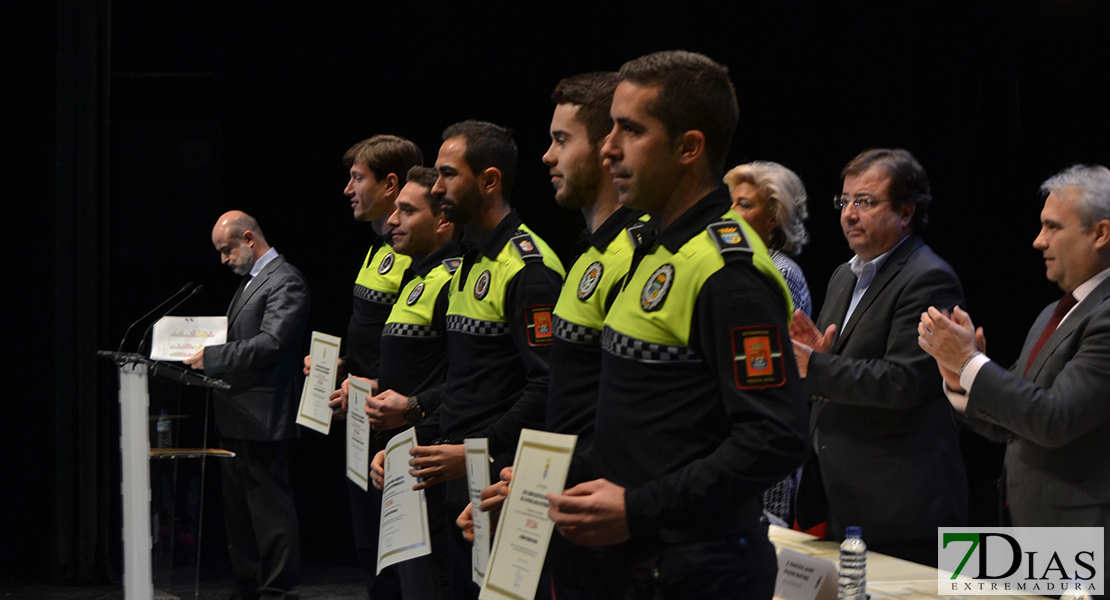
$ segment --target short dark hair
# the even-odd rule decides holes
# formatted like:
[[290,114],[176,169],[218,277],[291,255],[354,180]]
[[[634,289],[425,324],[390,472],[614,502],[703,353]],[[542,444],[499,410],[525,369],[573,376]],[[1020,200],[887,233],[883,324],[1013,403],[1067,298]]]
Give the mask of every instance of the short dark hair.
[[625,63],[618,73],[620,79],[642,86],[660,88],[657,97],[648,109],[649,113],[662,121],[672,139],[688,131],[700,130],[706,137],[706,152],[709,163],[717,175],[723,173],[727,154],[737,126],[739,110],[735,90],[726,67],[701,54],[682,50],[653,53]]
[[610,112],[614,91],[620,80],[615,72],[593,72],[565,78],[558,83],[550,97],[555,104],[570,104],[578,106],[577,119],[586,126],[588,139],[591,144],[596,146],[612,130],[612,121]]
[[489,122],[474,120],[468,120],[448,126],[441,135],[444,141],[456,137],[464,137],[466,144],[464,158],[468,166],[474,174],[478,174],[491,167],[496,168],[501,172],[501,182],[505,197],[507,200],[515,180],[518,150],[512,135],[512,130]]
[[402,187],[406,181],[406,176],[411,167],[423,165],[423,156],[418,146],[407,139],[392,135],[380,134],[356,143],[343,156],[344,165],[349,168],[356,163],[365,163],[379,181],[383,180],[391,173],[396,174]]
[[416,184],[426,189],[425,195],[425,199],[429,206],[433,215],[438,215],[441,210],[438,200],[432,195],[431,190],[435,183],[438,177],[438,171],[433,168],[421,166],[414,166],[407,172],[407,182]]
[[908,150],[902,149],[873,148],[864,151],[851,160],[841,172],[841,181],[848,176],[858,176],[874,166],[880,166],[890,178],[889,193],[893,209],[899,209],[906,205],[912,205],[916,207],[911,225],[915,233],[921,233],[928,224],[928,209],[932,199],[928,177],[924,168]]

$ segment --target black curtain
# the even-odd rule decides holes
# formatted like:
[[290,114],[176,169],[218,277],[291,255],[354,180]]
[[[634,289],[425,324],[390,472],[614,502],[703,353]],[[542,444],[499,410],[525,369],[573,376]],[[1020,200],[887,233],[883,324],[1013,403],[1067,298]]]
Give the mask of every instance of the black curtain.
[[106,581],[114,577],[111,555],[119,543],[118,490],[111,483],[118,468],[118,414],[110,365],[100,363],[95,352],[111,344],[105,337],[109,303],[106,293],[108,278],[108,136],[111,0],[61,0],[57,5],[53,234],[54,266],[53,314],[54,448],[54,533],[53,580],[75,583]]

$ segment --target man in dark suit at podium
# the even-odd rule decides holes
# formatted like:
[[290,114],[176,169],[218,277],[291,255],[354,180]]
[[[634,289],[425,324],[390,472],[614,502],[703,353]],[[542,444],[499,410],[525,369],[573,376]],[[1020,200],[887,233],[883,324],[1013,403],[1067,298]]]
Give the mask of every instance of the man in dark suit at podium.
[[268,244],[256,220],[242,211],[231,211],[221,216],[212,232],[212,241],[223,262],[244,279],[229,308],[227,343],[205,348],[184,363],[231,384],[230,391],[216,390],[216,419],[224,448],[235,453],[236,457],[223,463],[221,471],[229,547],[236,580],[234,597],[246,600],[297,597],[289,591],[297,584],[300,567],[298,525],[288,473],[289,445],[295,436],[296,376],[300,370],[309,306],[309,290],[303,275]]

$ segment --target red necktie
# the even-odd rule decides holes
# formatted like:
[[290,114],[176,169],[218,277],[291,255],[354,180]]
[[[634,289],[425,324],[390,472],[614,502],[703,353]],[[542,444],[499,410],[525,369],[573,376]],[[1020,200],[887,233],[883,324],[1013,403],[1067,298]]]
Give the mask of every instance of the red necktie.
[[1078,302],[1075,298],[1069,291],[1058,303],[1051,317],[1031,351],[1025,370],[1026,375],[1036,359],[1040,351],[1046,342],[1056,330],[1063,318]]

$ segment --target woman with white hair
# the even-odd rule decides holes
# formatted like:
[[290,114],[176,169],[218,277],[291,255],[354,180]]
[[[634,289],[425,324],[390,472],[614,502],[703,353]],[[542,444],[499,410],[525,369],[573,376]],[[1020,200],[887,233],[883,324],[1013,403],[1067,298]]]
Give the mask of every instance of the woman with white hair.
[[808,286],[800,268],[790,256],[797,256],[809,238],[803,222],[809,216],[806,204],[807,195],[803,182],[794,172],[778,163],[766,161],[756,161],[736,166],[725,175],[724,182],[728,185],[733,202],[733,207],[758,233],[767,247],[771,258],[786,280],[795,306],[811,317],[812,308]]
[[[736,166],[725,175],[724,182],[728,185],[733,202],[733,209],[743,217],[761,237],[774,263],[786,280],[795,307],[812,318],[812,306],[808,286],[800,267],[789,255],[797,255],[808,241],[808,234],[803,223],[808,215],[805,187],[800,178],[791,170],[777,163],[765,161],[756,161]],[[778,525],[790,527],[794,520],[794,503],[801,474],[800,468],[794,473],[763,493],[764,512]]]

